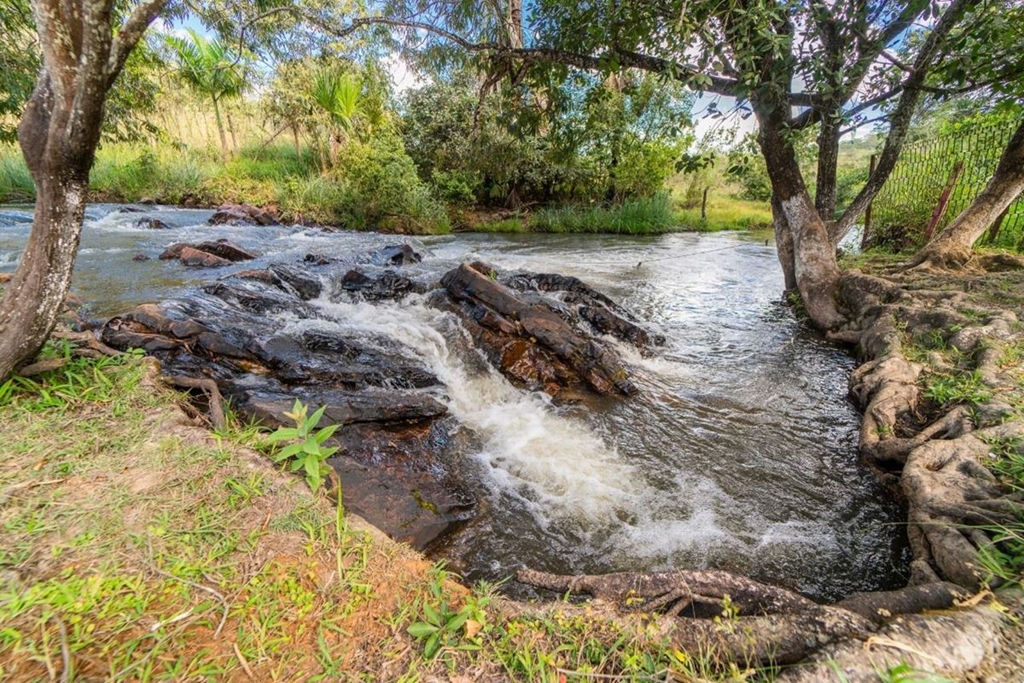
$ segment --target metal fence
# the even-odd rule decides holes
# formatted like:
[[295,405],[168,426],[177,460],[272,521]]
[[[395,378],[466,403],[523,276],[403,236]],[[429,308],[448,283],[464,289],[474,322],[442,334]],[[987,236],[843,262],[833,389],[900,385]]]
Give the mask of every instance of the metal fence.
[[[871,217],[868,227],[868,242],[903,248],[924,243],[929,226],[936,234],[969,205],[987,184],[1016,125],[1011,123],[979,125],[950,134],[923,139],[906,145],[894,170],[872,204]],[[1017,199],[978,242],[985,245],[1024,250],[1024,196]]]

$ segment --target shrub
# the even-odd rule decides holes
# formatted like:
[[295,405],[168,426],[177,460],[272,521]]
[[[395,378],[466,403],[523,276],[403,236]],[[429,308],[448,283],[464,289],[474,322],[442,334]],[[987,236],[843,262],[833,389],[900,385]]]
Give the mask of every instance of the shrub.
[[412,159],[406,153],[399,139],[389,136],[382,136],[368,143],[353,142],[344,147],[339,154],[339,174],[347,188],[352,205],[347,227],[359,229],[383,228],[406,232],[425,233],[443,231],[448,227],[445,209],[432,195],[429,188],[419,177]]

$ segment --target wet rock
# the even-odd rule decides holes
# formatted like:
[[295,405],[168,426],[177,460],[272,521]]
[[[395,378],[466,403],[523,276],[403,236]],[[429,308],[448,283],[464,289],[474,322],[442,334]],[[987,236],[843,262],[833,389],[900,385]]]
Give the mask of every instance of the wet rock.
[[380,249],[372,255],[371,260],[375,265],[386,266],[400,266],[418,263],[422,261],[422,255],[417,252],[408,244],[399,244],[397,245],[389,245]]
[[[491,362],[509,377],[530,388],[557,395],[568,389],[588,388],[599,394],[632,394],[635,389],[621,360],[616,353],[584,330],[579,313],[559,300],[545,297],[538,292],[520,291],[497,281],[495,272],[484,266],[485,272],[464,264],[443,277],[441,283]],[[609,317],[591,312],[591,318],[604,321]],[[569,282],[567,286],[577,288],[577,284]]]
[[196,249],[185,244],[180,251],[178,258],[184,265],[192,267],[203,267],[207,268],[220,267],[231,265],[231,261],[210,253]]
[[608,334],[641,348],[649,346],[663,345],[665,340],[664,336],[652,333],[640,326],[630,313],[607,296],[595,290],[576,277],[541,273],[518,273],[501,280],[508,286],[519,291],[555,292],[559,294],[561,302],[574,310],[583,319],[590,323],[595,331],[600,334]]
[[292,424],[287,415],[297,398],[313,409],[326,406],[324,424],[340,425],[329,443],[342,449],[329,462],[342,478],[347,505],[396,538],[422,547],[474,515],[475,497],[461,473],[469,436],[460,430],[441,399],[438,380],[394,340],[344,334],[335,327],[297,329],[269,313],[286,311],[297,318],[313,320],[317,312],[300,299],[298,289],[282,279],[296,275],[290,268],[247,271],[208,285],[186,299],[140,306],[128,314],[109,320],[100,332],[104,341],[115,348],[142,348],[160,360],[165,374],[213,380],[241,415],[262,420],[268,428]]
[[424,293],[425,288],[412,280],[391,271],[387,271],[376,277],[371,277],[356,268],[345,273],[340,282],[341,288],[345,291],[359,294],[362,298],[373,301],[387,299],[397,300],[411,293]]
[[322,285],[319,279],[297,267],[283,264],[272,264],[267,270],[251,269],[239,271],[231,274],[221,279],[235,279],[252,280],[271,285],[284,292],[293,295],[302,300],[309,300],[317,298],[321,293]]
[[278,224],[278,218],[269,211],[247,204],[226,204],[219,207],[207,223],[213,225],[260,225],[265,226]]
[[221,239],[214,242],[204,242],[194,245],[183,243],[177,243],[172,245],[159,255],[159,259],[164,260],[178,259],[186,265],[196,267],[221,267],[236,262],[255,259],[255,256],[236,244],[225,239]]
[[238,262],[256,259],[255,255],[229,240],[221,238],[213,242],[205,241],[195,245],[196,249],[212,254],[232,262]]
[[325,266],[338,261],[336,260],[321,254],[307,253],[304,258],[303,261],[308,264],[316,266]]
[[135,227],[140,229],[163,230],[171,229],[171,226],[161,220],[153,218],[142,218],[135,222]]
[[297,266],[278,263],[273,263],[268,267],[279,279],[294,290],[302,300],[310,300],[319,297],[322,291],[322,284],[320,279]]
[[141,213],[145,211],[143,207],[131,205],[126,205],[115,209],[114,213]]
[[134,261],[139,262],[151,260],[149,256],[145,254],[140,253],[133,256],[132,259]]

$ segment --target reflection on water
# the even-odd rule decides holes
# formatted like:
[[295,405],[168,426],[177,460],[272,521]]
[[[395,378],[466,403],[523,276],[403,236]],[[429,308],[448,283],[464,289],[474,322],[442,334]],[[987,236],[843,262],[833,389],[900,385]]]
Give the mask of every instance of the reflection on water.
[[[621,345],[641,392],[629,400],[603,400],[587,406],[554,406],[542,395],[521,392],[481,362],[455,318],[424,305],[422,298],[380,306],[319,301],[324,326],[381,334],[398,340],[428,365],[446,385],[448,406],[482,446],[472,457],[482,483],[486,512],[436,550],[469,578],[500,579],[522,565],[559,572],[713,567],[739,571],[796,588],[816,598],[833,598],[853,592],[898,584],[908,558],[899,513],[856,459],[857,414],[845,399],[850,358],[801,329],[778,300],[782,284],[772,247],[741,236],[680,234],[659,237],[462,235],[424,238],[415,245],[431,255],[411,271],[421,280],[435,279],[459,261],[483,259],[505,270],[518,268],[575,275],[618,300],[669,339],[667,345],[647,357]],[[401,238],[362,233],[328,234],[306,228],[205,226],[210,211],[149,208],[142,214],[116,213],[113,206],[90,207],[74,284],[98,316],[122,312],[141,302],[159,300],[235,269],[300,259],[311,251],[356,263],[373,249]],[[259,261],[216,271],[198,271],[155,258],[169,243],[227,237],[260,254]],[[0,212],[0,272],[12,270],[28,232],[29,211],[3,208]],[[133,227],[141,216],[159,218],[173,229],[156,231]]]

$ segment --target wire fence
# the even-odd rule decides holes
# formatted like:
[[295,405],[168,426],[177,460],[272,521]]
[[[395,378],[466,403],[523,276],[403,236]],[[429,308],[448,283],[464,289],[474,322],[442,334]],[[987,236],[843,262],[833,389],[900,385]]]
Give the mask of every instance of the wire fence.
[[[992,177],[1000,157],[1015,128],[1015,123],[981,124],[955,133],[923,139],[906,145],[894,170],[872,204],[868,243],[875,246],[885,246],[899,250],[919,246],[925,241],[927,228],[933,223],[933,232],[938,233],[975,199]],[[1017,199],[979,241],[983,245],[1024,251],[1024,196]],[[947,199],[945,206],[940,205],[944,194]]]

